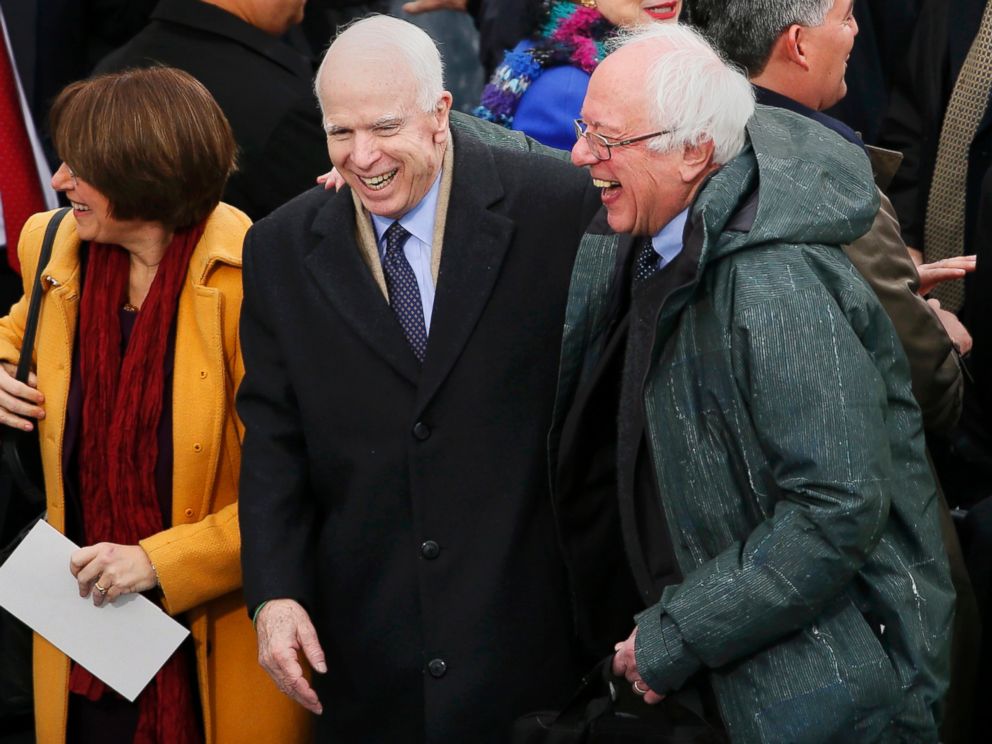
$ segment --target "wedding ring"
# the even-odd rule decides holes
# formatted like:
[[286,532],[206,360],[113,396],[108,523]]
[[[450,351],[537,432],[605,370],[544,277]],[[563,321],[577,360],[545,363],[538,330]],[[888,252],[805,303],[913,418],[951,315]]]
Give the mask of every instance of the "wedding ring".
[[632,684],[632,688],[635,694],[642,696],[646,695],[649,690],[640,686],[641,680],[635,680]]
[[105,588],[100,585],[99,582],[96,582],[95,585],[96,590],[103,596],[107,595],[108,589],[109,588]]

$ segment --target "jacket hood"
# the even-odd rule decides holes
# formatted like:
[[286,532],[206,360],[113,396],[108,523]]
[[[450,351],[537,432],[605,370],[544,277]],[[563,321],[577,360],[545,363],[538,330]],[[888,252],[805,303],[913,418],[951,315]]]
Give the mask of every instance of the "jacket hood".
[[703,230],[702,264],[746,248],[768,244],[848,244],[869,231],[879,207],[879,198],[869,160],[864,151],[818,123],[783,109],[758,105],[747,127],[748,142],[743,152],[716,172],[704,186],[694,203],[692,213],[693,230]]

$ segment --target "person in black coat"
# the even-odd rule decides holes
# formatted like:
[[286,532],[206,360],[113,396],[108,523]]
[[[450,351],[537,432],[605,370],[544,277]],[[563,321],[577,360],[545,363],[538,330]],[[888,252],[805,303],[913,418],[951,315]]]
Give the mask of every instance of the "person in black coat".
[[[451,94],[442,91],[439,54],[428,36],[411,24],[382,15],[357,22],[335,40],[317,76],[332,160],[347,184],[339,193],[310,190],[252,227],[244,251],[245,300],[240,328],[247,372],[237,402],[246,430],[239,496],[244,586],[258,632],[260,660],[280,687],[319,716],[318,741],[505,744],[513,719],[529,711],[563,705],[585,668],[576,647],[566,572],[555,532],[548,484],[547,445],[571,266],[584,228],[599,205],[598,193],[583,172],[557,159],[492,147],[448,129]],[[315,671],[311,688],[295,659],[299,648]],[[398,248],[395,224],[412,234]]]
[[[905,158],[888,191],[899,216],[906,244],[925,253],[924,225],[941,130],[950,96],[979,28],[986,5],[986,0],[925,0],[910,47],[906,72],[897,78],[881,138],[881,145],[902,151]],[[988,296],[977,288],[988,268],[983,265],[992,260],[992,253],[982,228],[987,222],[983,210],[983,183],[992,165],[992,105],[987,107],[968,151],[963,255],[976,254],[979,271],[965,278],[965,303],[947,328],[952,338],[978,361],[989,353]],[[970,505],[992,493],[992,427],[979,402],[992,386],[988,371],[966,359],[966,384],[964,408],[958,431],[945,442],[931,442],[950,505]]]
[[239,149],[238,170],[229,181],[223,200],[245,211],[255,221],[313,184],[315,176],[327,169],[326,142],[312,88],[312,62],[278,38],[302,18],[304,0],[162,0],[152,14],[151,22],[131,41],[101,61],[94,72],[99,73],[159,64],[177,67],[193,75],[208,88],[230,121]]

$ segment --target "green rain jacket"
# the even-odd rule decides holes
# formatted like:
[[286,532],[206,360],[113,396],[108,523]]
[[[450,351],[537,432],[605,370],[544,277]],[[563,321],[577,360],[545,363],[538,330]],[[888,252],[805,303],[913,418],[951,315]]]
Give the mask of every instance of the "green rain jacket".
[[[947,685],[949,640],[954,598],[938,523],[936,489],[926,462],[920,412],[912,395],[908,364],[890,321],[872,291],[839,248],[867,231],[878,208],[877,193],[865,153],[821,126],[784,110],[759,107],[748,127],[748,146],[707,181],[692,206],[684,251],[695,258],[687,281],[668,296],[657,314],[650,368],[643,385],[643,403],[652,464],[682,582],[665,588],[659,602],[639,615],[636,656],[642,677],[657,693],[671,692],[697,672],[707,672],[732,741],[798,744],[809,742],[937,742],[940,701]],[[586,235],[575,266],[567,313],[551,457],[554,464],[561,423],[580,379],[596,362],[619,245],[630,238],[606,232]]]

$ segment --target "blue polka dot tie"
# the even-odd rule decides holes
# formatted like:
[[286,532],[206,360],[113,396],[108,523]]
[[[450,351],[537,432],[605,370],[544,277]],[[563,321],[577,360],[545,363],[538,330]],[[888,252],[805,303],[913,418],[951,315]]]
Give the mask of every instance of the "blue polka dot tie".
[[423,362],[427,343],[427,335],[420,292],[414,272],[403,251],[403,246],[411,234],[398,222],[393,222],[385,232],[386,248],[382,263],[390,304],[418,360]]

